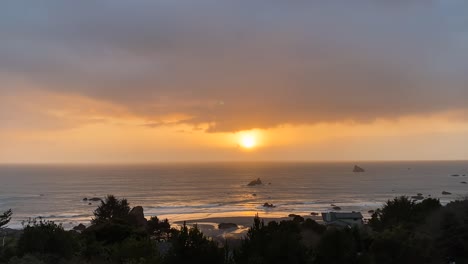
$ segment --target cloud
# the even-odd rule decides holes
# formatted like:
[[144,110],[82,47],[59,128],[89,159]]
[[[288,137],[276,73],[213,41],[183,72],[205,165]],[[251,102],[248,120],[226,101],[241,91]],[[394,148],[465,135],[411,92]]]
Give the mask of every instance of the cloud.
[[[468,6],[465,1],[351,1],[296,1],[287,3],[279,1],[123,1],[75,2],[45,1],[38,3],[7,1],[0,12],[0,78],[5,85],[0,86],[0,93],[26,93],[32,89],[41,89],[47,93],[82,97],[121,107],[127,114],[141,117],[150,126],[176,122],[194,125],[209,124],[207,131],[213,132],[275,127],[282,124],[309,124],[347,120],[362,122],[378,119],[465,109],[468,96],[468,20],[464,11]],[[181,114],[184,118],[167,122],[165,117]]]

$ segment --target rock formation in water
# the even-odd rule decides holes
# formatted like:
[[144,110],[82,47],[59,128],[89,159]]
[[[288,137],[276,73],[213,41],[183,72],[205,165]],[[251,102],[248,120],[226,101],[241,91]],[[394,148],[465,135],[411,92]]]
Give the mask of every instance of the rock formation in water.
[[257,179],[252,181],[247,185],[250,186],[262,185],[262,180],[261,182],[260,178]]
[[277,207],[272,204],[267,202],[265,202],[263,206],[264,207],[268,208],[272,208]]
[[353,171],[353,172],[358,173],[365,172],[365,170],[363,168],[356,165],[355,164]]
[[144,216],[144,211],[142,206],[137,206],[133,208],[132,209],[129,213],[130,217],[132,217],[132,220],[136,226],[141,227],[146,227],[147,223],[147,219]]
[[443,190],[442,195],[451,195],[452,193],[445,191],[444,192]]

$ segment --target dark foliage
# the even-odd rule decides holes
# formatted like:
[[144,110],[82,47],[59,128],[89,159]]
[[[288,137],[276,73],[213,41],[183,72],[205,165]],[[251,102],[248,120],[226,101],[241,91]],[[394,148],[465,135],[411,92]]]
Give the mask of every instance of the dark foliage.
[[58,225],[53,222],[40,219],[32,219],[25,224],[23,233],[18,240],[18,254],[21,256],[28,254],[41,255],[46,261],[44,262],[51,263],[58,262],[61,258],[70,259],[78,250],[79,245],[75,236],[73,233],[65,231],[61,225]]
[[10,222],[12,214],[12,210],[10,209],[4,212],[4,213],[0,215],[0,228],[4,227],[5,226]]
[[427,216],[436,210],[441,207],[439,200],[430,198],[426,199],[419,203],[416,203],[407,197],[403,196],[387,201],[387,202],[382,209],[379,209],[374,213],[369,221],[369,225],[376,231],[381,231],[398,227],[402,227],[406,229],[412,229],[424,222]]
[[147,223],[147,231],[155,240],[160,241],[164,241],[168,240],[171,232],[171,227],[169,222],[168,219],[161,221],[155,216],[154,216],[150,218],[150,219]]
[[94,212],[94,218],[92,221],[93,224],[98,224],[113,221],[128,221],[129,217],[130,207],[126,199],[118,199],[112,195],[108,195],[101,203],[98,207]]
[[172,233],[170,241],[171,247],[165,258],[164,263],[176,264],[179,263],[187,263],[200,264],[208,263],[217,264],[215,263],[223,264],[225,259],[225,253],[223,249],[217,246],[219,245],[213,241],[206,238],[196,225],[192,228],[188,228],[185,223],[180,230],[172,230]]
[[301,229],[299,221],[282,221],[278,224],[277,222],[271,222],[266,226],[257,215],[254,220],[254,224],[249,230],[246,237],[242,242],[240,249],[236,253],[234,258],[237,263],[289,263],[293,264],[298,263],[307,263],[309,257],[308,250],[301,241]]
[[288,221],[264,223],[258,216],[254,218],[254,223],[238,247],[229,249],[227,241],[223,247],[204,236],[197,226],[190,228],[184,224],[179,230],[172,229],[168,220],[161,221],[156,217],[152,217],[146,224],[146,229],[134,225],[129,217],[129,207],[127,201],[110,196],[98,207],[92,225],[81,233],[63,230],[61,226],[49,221],[37,220],[30,221],[25,225],[24,232],[16,242],[12,236],[0,253],[0,263],[153,263],[175,264],[180,263],[248,264],[261,263],[321,264],[348,263],[352,264],[423,263],[431,264],[446,263],[449,259],[459,263],[468,263],[468,201],[456,201],[442,207],[437,199],[428,199],[418,202],[412,201],[406,197],[399,197],[387,202],[384,207],[374,214],[368,225],[362,227],[344,228],[327,227],[312,220],[298,217]]

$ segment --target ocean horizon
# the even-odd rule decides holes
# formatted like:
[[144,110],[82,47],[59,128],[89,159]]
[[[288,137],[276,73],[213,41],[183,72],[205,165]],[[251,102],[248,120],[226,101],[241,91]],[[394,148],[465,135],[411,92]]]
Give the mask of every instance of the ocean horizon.
[[[312,212],[325,212],[333,210],[334,205],[340,207],[342,211],[360,211],[368,218],[368,211],[378,209],[388,200],[398,196],[413,196],[420,192],[425,197],[439,198],[442,204],[465,197],[468,193],[468,185],[462,183],[468,180],[468,161],[405,161],[315,162],[205,162],[199,163],[189,162],[117,165],[113,164],[0,164],[0,209],[5,210],[11,208],[14,214],[9,228],[21,228],[21,222],[30,218],[39,217],[60,223],[67,229],[82,223],[88,224],[99,201],[83,201],[84,198],[103,198],[109,194],[128,199],[131,206],[143,206],[146,217],[155,216],[168,219],[172,222],[217,217],[244,216],[253,216],[258,213],[262,217],[277,218],[295,214],[308,215]],[[258,178],[264,183],[258,186],[246,186],[249,182]],[[354,164],[364,167],[365,173],[353,173]],[[263,208],[264,203],[274,204],[274,208]],[[442,195],[443,191],[452,193],[448,195]]]

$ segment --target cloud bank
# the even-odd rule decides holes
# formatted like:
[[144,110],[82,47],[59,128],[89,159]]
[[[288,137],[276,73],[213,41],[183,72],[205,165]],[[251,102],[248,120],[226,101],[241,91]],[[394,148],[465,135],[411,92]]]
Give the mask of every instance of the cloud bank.
[[[342,0],[320,1],[167,1],[49,1],[36,2],[26,1],[5,1],[0,12],[0,94],[31,99],[22,95],[39,90],[46,94],[56,94],[86,98],[119,108],[115,115],[124,113],[141,117],[147,126],[169,123],[181,123],[193,125],[209,124],[209,132],[229,132],[255,128],[269,128],[284,124],[298,125],[349,120],[364,122],[381,118],[392,118],[467,109],[468,85],[468,3],[464,1],[392,1],[368,0],[346,1]],[[22,108],[8,113],[9,121],[29,113]],[[7,111],[5,103],[2,112]]]

